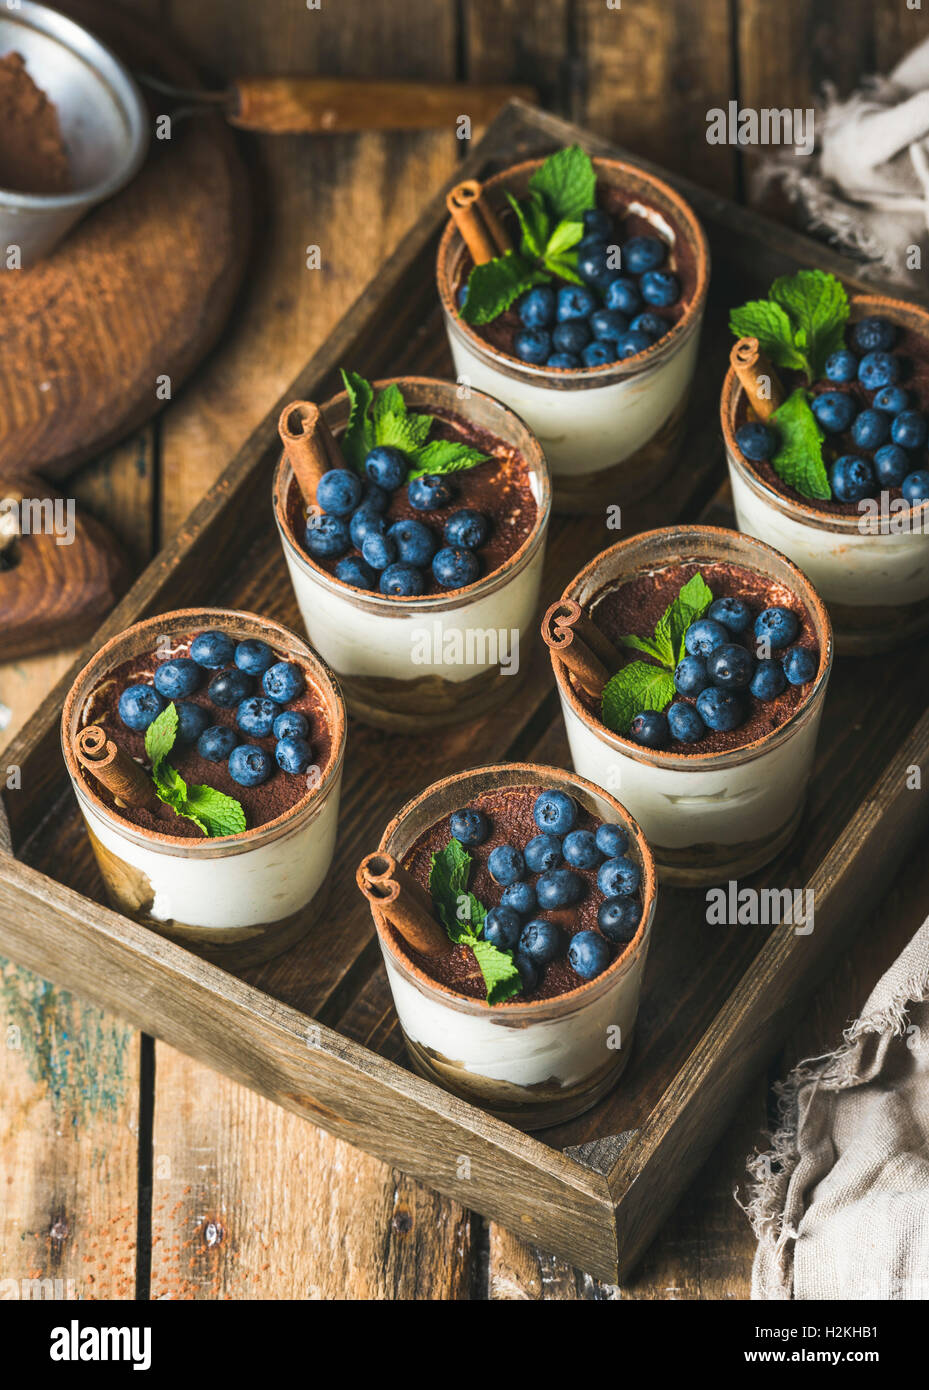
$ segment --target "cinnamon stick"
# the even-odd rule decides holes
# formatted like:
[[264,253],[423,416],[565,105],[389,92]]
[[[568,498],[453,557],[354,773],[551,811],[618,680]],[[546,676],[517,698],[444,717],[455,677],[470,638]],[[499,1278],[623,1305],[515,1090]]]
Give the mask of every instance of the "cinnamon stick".
[[422,954],[433,956],[445,954],[453,948],[444,929],[433,916],[431,901],[427,893],[393,856],[382,852],[367,855],[359,866],[356,877],[359,888],[371,904],[378,908],[413,949]]
[[119,804],[125,807],[157,809],[162,805],[150,780],[141,766],[123,749],[110,739],[100,725],[89,725],[79,731],[74,740],[74,753],[81,765],[97,779],[114,797]]
[[620,665],[620,653],[574,600],[560,600],[549,607],[542,620],[542,636],[546,644],[562,661],[585,691],[593,697],[599,699],[607,682]]
[[475,264],[482,264],[512,249],[510,241],[497,215],[490,205],[488,196],[479,180],[468,180],[454,187],[447,197],[447,208],[468,248]]
[[739,340],[733,347],[730,354],[731,364],[756,415],[763,421],[767,420],[784,400],[784,394],[780,381],[767,357],[761,352],[759,342],[756,338],[746,337]]
[[313,402],[298,400],[290,403],[282,411],[279,422],[279,434],[302,495],[308,507],[315,505],[317,487],[324,474],[333,469],[346,466],[336,441],[319,407]]

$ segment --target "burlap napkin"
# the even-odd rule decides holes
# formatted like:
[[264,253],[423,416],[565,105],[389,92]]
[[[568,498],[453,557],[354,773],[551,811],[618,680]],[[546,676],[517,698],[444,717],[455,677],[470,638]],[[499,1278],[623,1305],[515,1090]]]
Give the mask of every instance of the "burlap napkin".
[[836,1052],[801,1063],[778,1088],[779,1124],[767,1153],[752,1155],[747,1164],[752,1181],[746,1209],[759,1242],[753,1266],[753,1299],[929,1299],[929,919],[871,993],[860,1018],[849,1028]]

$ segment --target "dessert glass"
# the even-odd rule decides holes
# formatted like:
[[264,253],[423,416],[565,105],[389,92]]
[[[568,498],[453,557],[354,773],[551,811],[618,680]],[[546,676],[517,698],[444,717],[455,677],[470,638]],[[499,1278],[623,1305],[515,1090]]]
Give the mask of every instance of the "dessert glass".
[[564,791],[595,817],[623,825],[629,835],[628,855],[642,867],[642,918],[635,937],[599,977],[553,999],[491,1005],[458,994],[431,979],[413,963],[400,936],[374,905],[372,912],[395,1005],[413,1068],[428,1079],[521,1128],[536,1129],[566,1120],[590,1107],[615,1084],[628,1062],[657,896],[656,865],[641,830],[623,806],[593,783],[565,771],[541,765],[516,763],[481,767],[440,781],[406,804],[386,828],[378,849],[401,862],[423,832],[485,791],[536,785]]
[[[404,377],[374,383],[378,390],[395,382],[412,410],[453,413],[515,447],[526,461],[537,512],[533,528],[521,547],[494,571],[460,590],[420,597],[394,598],[352,587],[316,565],[295,538],[286,509],[294,472],[285,454],[280,461],[274,481],[274,511],[298,605],[310,640],[341,680],[350,713],[365,722],[394,731],[413,732],[474,718],[510,698],[527,663],[519,657],[523,642],[532,641],[551,503],[551,487],[545,459],[537,440],[515,414],[485,394],[428,378]],[[348,395],[343,392],[322,406],[325,419],[337,438],[346,429],[349,412]]]
[[[746,534],[763,537],[794,562],[809,576],[827,604],[835,629],[837,651],[862,654],[888,650],[929,629],[929,501],[910,508],[911,531],[891,531],[885,523],[871,529],[861,515],[834,514],[785,496],[770,486],[741,455],[734,440],[742,389],[731,367],[722,390],[721,416],[737,523]],[[851,322],[873,315],[883,316],[929,341],[929,312],[902,301],[871,296],[855,296],[851,302]]]
[[[248,613],[216,608],[197,608],[172,612],[144,620],[108,641],[78,675],[66,699],[61,724],[63,754],[110,902],[116,909],[202,955],[226,965],[254,964],[285,950],[313,926],[322,911],[335,842],[345,741],[345,715],[340,691],[328,668],[302,640],[281,624]],[[120,817],[98,794],[92,778],[85,775],[72,749],[75,736],[84,725],[88,699],[109,673],[131,658],[152,651],[160,636],[175,637],[211,627],[221,627],[238,641],[253,637],[267,642],[283,658],[300,663],[322,699],[331,737],[330,761],[306,797],[273,821],[236,835],[204,839],[179,838],[149,830]]]
[[[593,159],[599,187],[618,188],[628,195],[628,210],[652,223],[656,234],[671,245],[669,265],[674,266],[683,249],[695,265],[696,282],[689,304],[679,321],[652,347],[621,362],[590,368],[565,369],[531,365],[492,346],[458,315],[455,294],[467,248],[453,221],[449,221],[439,245],[437,264],[438,290],[458,379],[497,397],[522,416],[543,445],[552,475],[556,511],[593,514],[608,504],[627,504],[650,494],[672,471],[695,366],[709,279],[709,250],[705,234],[690,206],[663,181],[632,165],[611,159]],[[487,180],[482,187],[493,208],[506,219],[505,190],[519,198],[527,193],[530,176],[545,162],[541,158],[519,164]]]
[[824,605],[804,573],[771,547],[742,533],[706,526],[683,526],[642,533],[601,552],[568,586],[562,598],[574,600],[588,613],[598,597],[644,571],[676,564],[722,562],[753,570],[790,590],[805,606],[813,623],[819,652],[819,667],[806,699],[780,727],[743,747],[714,753],[678,753],[648,749],[607,729],[586,707],[560,659],[551,652],[573,763],[577,771],[619,796],[643,827],[664,882],[697,887],[747,874],[770,862],[796,831],[802,812],[832,659],[831,625]]

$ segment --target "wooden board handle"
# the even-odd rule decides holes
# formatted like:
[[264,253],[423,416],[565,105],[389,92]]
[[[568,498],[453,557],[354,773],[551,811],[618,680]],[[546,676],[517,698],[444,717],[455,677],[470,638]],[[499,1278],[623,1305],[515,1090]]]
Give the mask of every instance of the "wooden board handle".
[[512,96],[534,101],[536,94],[532,88],[502,84],[481,85],[375,81],[298,77],[248,77],[240,79],[232,89],[229,121],[237,127],[270,134],[287,133],[339,133],[384,130],[422,130],[453,126],[460,115],[467,115],[475,125],[486,124]]

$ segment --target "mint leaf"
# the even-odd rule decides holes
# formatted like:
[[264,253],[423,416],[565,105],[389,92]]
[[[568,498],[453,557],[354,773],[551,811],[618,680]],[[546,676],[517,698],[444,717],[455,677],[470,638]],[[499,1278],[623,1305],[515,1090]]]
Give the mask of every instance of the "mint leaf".
[[222,792],[206,786],[194,786],[189,789],[183,777],[166,759],[174,744],[178,725],[177,709],[173,701],[152,721],[145,733],[145,750],[152,762],[152,778],[157,796],[179,815],[191,820],[207,835],[212,837],[240,833],[246,829],[245,812],[238,801]]
[[407,412],[406,404],[400,388],[396,383],[392,383],[377,393],[373,401],[372,415],[375,438],[378,439],[378,431],[384,427],[385,421],[391,416],[405,417]]
[[820,500],[830,500],[832,493],[822,455],[822,445],[825,437],[814,416],[806,392],[798,387],[771,416],[780,434],[780,444],[770,463],[779,477],[803,496]]
[[677,596],[668,607],[656,626],[655,639],[670,655],[670,659],[664,663],[673,669],[685,654],[684,637],[689,626],[703,616],[713,601],[713,594],[698,571],[681,589]]
[[461,441],[449,440],[435,440],[424,446],[411,451],[412,466],[409,476],[410,480],[425,475],[443,474],[465,470],[487,460],[489,456]]
[[576,269],[576,254],[553,257],[547,257],[544,262],[545,270],[552,276],[559,277],[570,283],[578,285],[585,284]]
[[801,270],[794,275],[777,278],[770,288],[770,298],[787,312],[794,329],[794,342],[802,351],[810,367],[809,383],[824,377],[826,359],[833,352],[844,346],[844,328],[849,316],[849,304],[845,288],[833,275],[817,270]]
[[526,291],[538,284],[547,283],[547,277],[533,267],[530,261],[510,249],[502,256],[473,267],[469,277],[467,297],[460,316],[471,325],[478,326],[492,321]]
[[162,761],[153,777],[156,792],[160,799],[177,812],[185,802],[187,797],[187,786],[185,781],[172,765]]
[[181,813],[197,822],[209,836],[215,837],[240,833],[246,829],[246,819],[243,807],[236,799],[216,789],[203,785],[192,785],[189,790],[185,805]]
[[642,662],[633,662],[625,667],[610,679],[602,692],[601,717],[606,727],[620,734],[626,734],[635,715],[644,710],[662,710],[674,699],[675,689],[671,673],[666,669]]
[[540,258],[548,240],[550,223],[540,195],[532,195],[523,205],[511,194],[507,191],[506,196],[517,217],[521,232],[521,251],[528,257],[534,259]]
[[351,404],[348,424],[340,442],[341,451],[349,465],[359,472],[363,472],[364,459],[375,445],[374,426],[369,414],[374,397],[374,390],[372,384],[358,374],[341,369],[342,379]]
[[144,744],[146,753],[152,764],[152,777],[157,779],[159,767],[174,745],[178,724],[178,714],[175,704],[171,701],[149,725],[145,732]]
[[789,369],[808,372],[809,364],[805,355],[795,344],[792,323],[782,306],[770,300],[759,300],[750,302],[732,311],[730,317],[730,329],[738,337],[753,337],[757,339],[763,353],[770,358],[774,365]]
[[433,417],[419,414],[401,414],[392,412],[383,415],[375,424],[376,435],[375,444],[399,448],[403,453],[411,454],[423,444],[431,428]]
[[491,943],[481,938],[469,943],[482,973],[487,991],[487,1002],[491,1005],[504,1002],[520,992],[522,988],[522,981],[511,954],[500,950]]
[[466,941],[476,934],[471,930],[470,921],[462,921],[459,915],[460,900],[466,894],[471,862],[471,857],[458,840],[452,837],[444,850],[431,855],[429,886],[435,911],[451,940],[455,942]]
[[583,222],[579,221],[564,221],[559,223],[553,232],[545,247],[545,259],[558,256],[576,245],[582,239],[584,232]]
[[641,638],[635,635],[627,635],[617,638],[621,645],[644,653],[652,656],[665,665],[669,664],[669,649],[658,641],[646,638]]
[[529,185],[531,191],[542,196],[553,219],[558,222],[580,220],[584,211],[594,207],[596,184],[596,175],[589,155],[577,145],[556,152],[532,175]]

